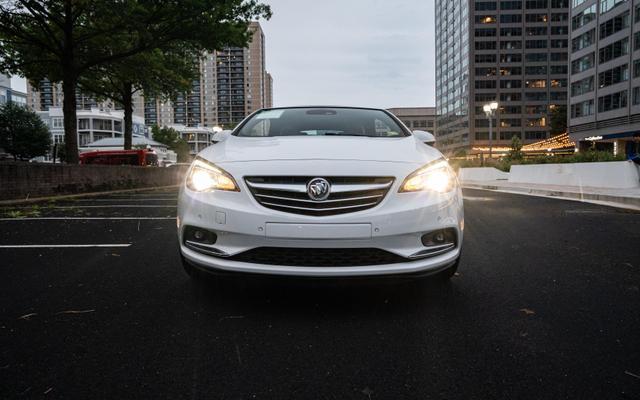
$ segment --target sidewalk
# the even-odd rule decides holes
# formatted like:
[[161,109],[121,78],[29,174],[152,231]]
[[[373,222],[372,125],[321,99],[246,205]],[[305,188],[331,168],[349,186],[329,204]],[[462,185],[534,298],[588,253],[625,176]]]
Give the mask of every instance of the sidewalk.
[[617,207],[631,209],[640,211],[640,188],[628,189],[608,189],[588,187],[548,185],[509,182],[505,180],[479,181],[466,180],[461,182],[462,188],[489,190],[511,193],[537,196],[558,198],[600,204]]

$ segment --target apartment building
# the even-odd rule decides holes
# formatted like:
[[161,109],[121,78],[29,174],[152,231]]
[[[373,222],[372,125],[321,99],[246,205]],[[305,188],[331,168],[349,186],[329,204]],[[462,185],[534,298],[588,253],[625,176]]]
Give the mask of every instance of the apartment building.
[[397,117],[410,129],[427,131],[432,133],[435,131],[436,123],[436,118],[435,107],[399,107],[395,108],[390,108],[387,110]]
[[513,136],[519,137],[527,144],[550,136],[550,114],[555,107],[567,106],[569,16],[569,0],[509,0],[505,1],[471,0],[437,0],[435,4],[436,36],[436,81],[437,147],[450,154],[462,148],[472,152],[486,152],[489,141],[490,123],[482,108],[486,104],[497,101],[498,107],[492,120],[494,146],[508,146]]
[[250,26],[252,33],[252,40],[246,48],[228,47],[218,51],[205,53],[199,62],[199,78],[193,81],[190,92],[178,95],[173,101],[161,101],[157,99],[147,99],[145,103],[145,115],[148,125],[181,125],[195,127],[233,126],[254,111],[272,105],[272,77],[266,72],[265,49],[265,37],[259,22],[253,22]]
[[613,151],[618,154],[635,154],[639,152],[640,132],[640,0],[573,0],[571,11],[571,30],[569,131],[572,139],[583,149],[595,145],[598,149]]

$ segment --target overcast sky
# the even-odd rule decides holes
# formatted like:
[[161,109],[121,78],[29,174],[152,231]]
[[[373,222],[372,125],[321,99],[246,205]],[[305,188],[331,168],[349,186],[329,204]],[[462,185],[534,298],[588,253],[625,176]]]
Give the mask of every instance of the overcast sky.
[[261,21],[266,41],[267,70],[272,74],[274,81],[274,104],[278,106],[316,104],[356,105],[389,108],[399,106],[433,106],[435,102],[435,69],[434,9],[433,0],[262,0],[272,6],[273,16],[269,21]]

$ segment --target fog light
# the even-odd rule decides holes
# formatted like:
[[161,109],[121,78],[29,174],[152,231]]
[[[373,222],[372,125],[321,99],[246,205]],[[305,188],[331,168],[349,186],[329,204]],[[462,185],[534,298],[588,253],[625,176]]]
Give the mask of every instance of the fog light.
[[455,229],[451,228],[446,229],[438,230],[423,235],[421,239],[422,243],[425,247],[437,246],[453,244],[454,246],[456,243],[456,234]]
[[217,239],[216,233],[201,228],[190,226],[185,226],[184,231],[183,237],[185,242],[189,241],[204,244],[211,245],[216,243]]

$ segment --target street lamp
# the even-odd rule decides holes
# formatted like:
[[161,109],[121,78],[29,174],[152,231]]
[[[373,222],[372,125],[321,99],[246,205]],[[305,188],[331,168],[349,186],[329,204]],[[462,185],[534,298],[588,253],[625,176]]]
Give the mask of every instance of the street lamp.
[[488,103],[483,106],[483,109],[489,121],[489,158],[492,159],[492,151],[493,129],[493,124],[492,120],[495,113],[498,108],[498,103],[494,101],[495,102]]

